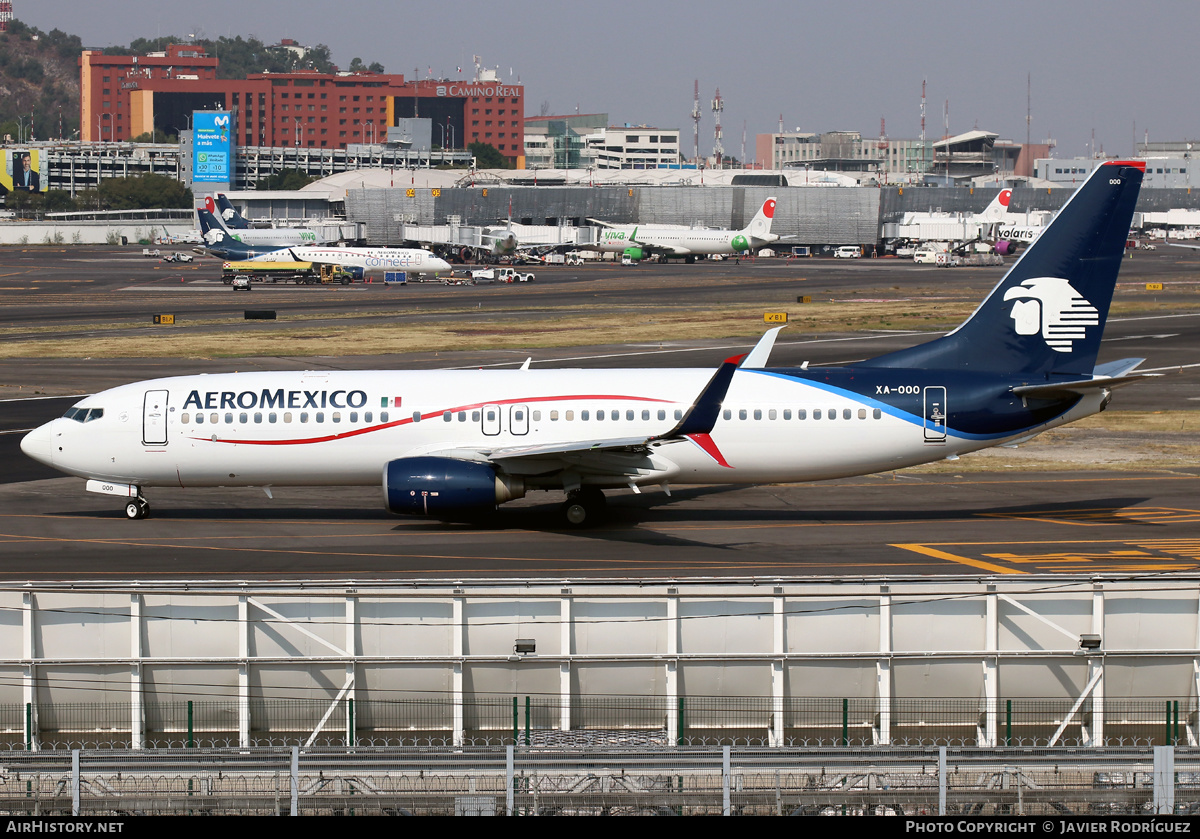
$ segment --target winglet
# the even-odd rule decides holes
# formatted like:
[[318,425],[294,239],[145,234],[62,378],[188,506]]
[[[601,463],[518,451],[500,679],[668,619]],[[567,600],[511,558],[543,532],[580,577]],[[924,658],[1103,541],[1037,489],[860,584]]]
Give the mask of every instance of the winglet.
[[726,359],[697,397],[692,405],[673,429],[652,439],[666,439],[683,437],[689,435],[710,433],[715,425],[732,378],[745,354]]
[[746,369],[761,369],[765,367],[779,331],[786,327],[786,323],[784,326],[774,327],[765,332],[751,352],[747,354],[741,366]]

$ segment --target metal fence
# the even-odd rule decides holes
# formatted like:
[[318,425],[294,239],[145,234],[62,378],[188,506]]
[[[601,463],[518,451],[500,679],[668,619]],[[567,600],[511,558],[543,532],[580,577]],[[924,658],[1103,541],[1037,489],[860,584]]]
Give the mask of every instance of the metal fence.
[[[989,703],[979,699],[954,698],[881,700],[860,698],[682,697],[574,696],[566,704],[559,695],[497,696],[463,703],[434,698],[384,701],[250,700],[245,707],[235,700],[128,703],[0,705],[0,748],[31,750],[86,748],[131,748],[137,741],[149,748],[308,746],[514,745],[565,748],[632,746],[650,748],[744,746],[860,748],[866,746],[1071,746],[1075,747],[1197,745],[1198,700],[1162,698],[1087,700],[1021,698]],[[145,740],[134,741],[135,726]]]
[[867,748],[854,750],[715,748],[556,750],[509,746],[488,748],[279,749],[11,752],[0,765],[0,811],[7,815],[61,816],[214,815],[797,815],[1116,816],[1191,815],[1200,810],[1200,750],[1165,747],[1081,752],[1073,749],[1005,750]]

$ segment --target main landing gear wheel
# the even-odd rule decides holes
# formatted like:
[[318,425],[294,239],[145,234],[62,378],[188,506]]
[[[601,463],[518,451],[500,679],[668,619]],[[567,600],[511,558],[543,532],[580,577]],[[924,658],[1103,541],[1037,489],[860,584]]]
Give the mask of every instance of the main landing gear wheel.
[[150,508],[148,502],[143,498],[138,498],[127,503],[125,509],[125,513],[128,519],[133,520],[145,519],[149,514]]
[[606,498],[601,490],[593,488],[585,488],[568,493],[567,499],[562,508],[562,514],[568,526],[577,528],[597,524],[605,517],[607,506]]

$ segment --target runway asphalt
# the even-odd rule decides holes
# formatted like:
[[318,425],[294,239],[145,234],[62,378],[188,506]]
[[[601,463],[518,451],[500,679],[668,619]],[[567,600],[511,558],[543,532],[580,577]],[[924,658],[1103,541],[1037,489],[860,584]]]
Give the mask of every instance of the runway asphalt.
[[[514,365],[516,354],[466,350],[455,354],[358,357],[177,360],[147,358],[123,360],[41,359],[0,361],[0,575],[0,579],[199,579],[578,577],[613,579],[840,576],[1039,573],[1147,575],[1195,569],[1200,558],[1200,465],[1177,459],[1169,467],[1030,471],[999,456],[987,471],[900,473],[811,484],[733,489],[679,488],[669,500],[660,492],[612,493],[612,521],[591,531],[562,531],[554,511],[561,496],[542,492],[506,506],[491,520],[468,526],[390,517],[376,489],[275,489],[273,501],[257,490],[154,490],[150,520],[127,522],[112,498],[85,493],[80,479],[61,477],[23,457],[17,448],[22,431],[63,412],[76,395],[147,377],[226,370]],[[214,265],[192,268],[151,264],[129,249],[7,249],[0,250],[0,324],[9,336],[53,324],[99,332],[116,322],[144,323],[168,299],[176,312],[208,316],[238,313],[248,305],[358,319],[394,309],[399,298],[414,317],[452,297],[465,303],[519,299],[584,309],[611,301],[643,303],[649,312],[683,292],[718,304],[734,295],[855,294],[902,299],[906,289],[943,281],[982,298],[1003,269],[941,271],[878,261],[762,261],[754,265],[652,266],[541,270],[534,286],[263,288],[239,297],[210,276]],[[1191,305],[1200,281],[1200,254],[1161,252],[1136,256],[1124,270],[1117,300],[1146,296],[1146,282],[1163,282],[1157,310],[1109,321],[1101,361],[1130,356],[1147,357],[1144,367],[1170,375],[1116,392],[1112,411],[1194,411],[1200,396],[1200,306]],[[709,341],[538,350],[534,363],[550,366],[713,366],[748,342]],[[772,354],[772,364],[844,363],[916,343],[930,336],[903,332],[785,334]],[[1170,446],[1188,435],[1138,443]]]

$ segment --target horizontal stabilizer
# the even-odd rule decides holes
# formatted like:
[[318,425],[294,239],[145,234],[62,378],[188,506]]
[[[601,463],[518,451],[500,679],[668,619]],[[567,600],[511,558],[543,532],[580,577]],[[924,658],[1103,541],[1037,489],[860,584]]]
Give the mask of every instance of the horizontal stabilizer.
[[1075,395],[1098,389],[1112,389],[1133,383],[1143,379],[1155,377],[1160,374],[1135,374],[1132,375],[1040,384],[1015,387],[1011,390],[1014,394],[1023,397],[1046,398],[1059,398]]
[[1146,360],[1142,358],[1127,358],[1099,365],[1094,368],[1093,375],[1099,377],[1118,377],[1127,375]]

